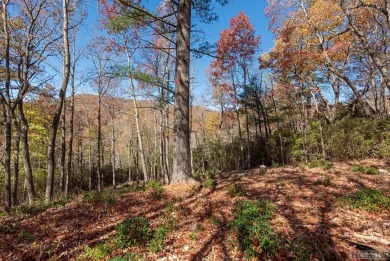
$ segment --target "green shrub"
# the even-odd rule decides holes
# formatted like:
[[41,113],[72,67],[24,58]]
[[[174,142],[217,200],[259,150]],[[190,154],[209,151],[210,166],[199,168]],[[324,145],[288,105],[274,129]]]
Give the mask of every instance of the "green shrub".
[[149,224],[148,220],[142,217],[134,217],[125,220],[121,223],[116,226],[116,231],[117,233],[114,240],[117,245],[122,248],[129,247],[135,245],[144,245],[148,243],[151,237],[152,233],[151,229],[149,228]]
[[46,210],[50,208],[58,207],[62,207],[66,205],[69,199],[67,199],[63,197],[60,198],[60,199],[56,201],[52,201],[48,202],[42,199],[34,202],[33,205],[23,204],[19,205],[21,206],[16,207],[16,211],[18,211],[22,213],[23,214],[34,214],[45,211]]
[[313,185],[323,185],[327,187],[332,185],[332,179],[333,181],[332,177],[328,176],[324,177],[323,179],[319,179],[313,183],[315,184]]
[[7,221],[2,225],[0,223],[0,234],[11,234],[15,232],[15,227],[13,223],[11,223],[13,222],[9,220]]
[[304,235],[299,235],[298,237],[292,240],[292,242],[289,242],[288,246],[288,250],[294,258],[293,259],[293,260],[298,261],[302,261],[311,260],[311,255],[312,251],[310,243],[311,243],[311,239]]
[[321,160],[315,160],[311,162],[310,161],[309,168],[312,168],[323,167],[324,170],[328,170],[334,167],[333,163],[327,161]]
[[369,188],[364,188],[357,191],[354,195],[342,197],[338,200],[338,204],[343,207],[348,207],[354,209],[358,209],[367,211],[372,212],[386,212],[390,211],[390,200],[389,196],[382,192],[378,190]]
[[255,258],[258,254],[256,250],[257,249],[255,249],[251,247],[252,248],[245,249],[244,251],[244,255],[247,260],[251,260]]
[[318,167],[323,166],[323,163],[321,161],[317,160],[310,162],[309,167],[310,168],[314,168]]
[[107,206],[112,205],[116,203],[116,200],[112,191],[101,191],[103,192],[96,191],[92,191],[87,193],[84,195],[84,201],[91,204],[102,204],[105,206]]
[[273,162],[271,166],[273,168],[280,168],[282,165],[281,164],[277,162]]
[[212,178],[206,178],[206,179],[203,184],[204,186],[205,187],[211,189],[215,188],[216,184],[216,181]]
[[103,259],[110,251],[110,247],[108,244],[104,243],[100,243],[92,247],[87,246],[85,247],[83,252],[80,256],[79,259],[84,260],[89,260],[98,261]]
[[209,141],[193,150],[193,157],[194,169],[198,172],[206,167],[206,169],[213,173],[235,169],[237,169],[240,165],[240,159],[236,156],[240,154],[240,143],[238,139],[237,139],[232,142],[213,141]]
[[207,179],[208,178],[209,178],[213,179],[215,176],[213,172],[209,170],[205,170],[207,171],[202,172],[204,171],[196,171],[193,176],[194,179],[198,181],[203,181]]
[[365,173],[371,175],[379,175],[379,170],[375,167],[370,167],[366,168],[366,169]]
[[144,191],[145,189],[145,187],[141,185],[138,181],[135,181],[130,184],[126,183],[126,184],[120,187],[116,188],[115,193],[120,195],[121,194],[129,193],[133,192]]
[[19,230],[18,235],[18,236],[22,241],[27,242],[32,242],[36,240],[36,236],[28,231],[22,228],[22,229]]
[[242,184],[230,184],[228,187],[228,194],[232,196],[241,196],[245,194],[243,189],[241,185]]
[[197,238],[197,234],[196,231],[192,231],[190,235],[190,239],[193,241],[195,241],[199,238]]
[[203,172],[201,171],[195,171],[193,175],[193,178],[197,181],[202,181],[203,176]]
[[33,205],[23,204],[18,207],[17,210],[24,214],[33,214],[37,213],[42,212],[51,207],[55,205],[54,204],[53,202],[48,202],[41,200],[40,201],[36,201]]
[[327,145],[327,155],[332,158],[342,160],[372,158],[388,158],[390,150],[390,124],[388,119],[380,119],[356,118],[346,117],[334,123],[330,129],[324,129],[325,142]]
[[377,175],[379,174],[379,170],[375,167],[367,167],[359,165],[353,165],[351,168],[352,171],[354,172],[358,172],[371,175]]
[[153,198],[157,199],[161,199],[164,195],[164,189],[159,181],[153,180],[151,180],[146,183],[146,190],[148,190],[152,193],[150,194]]
[[329,170],[333,168],[334,166],[334,164],[330,162],[325,162],[323,166],[324,170]]
[[153,232],[150,228],[148,220],[142,217],[132,217],[134,218],[127,219],[121,223],[117,225],[116,230],[117,233],[114,239],[115,244],[122,248],[134,246],[143,246],[147,245],[149,250],[156,252],[161,251],[164,247],[164,241],[169,231],[168,225],[159,225]]
[[177,222],[176,215],[173,214],[176,213],[181,210],[182,206],[181,205],[171,201],[167,203],[163,210],[163,212],[161,216],[162,220],[162,223],[167,226],[168,229],[175,229],[177,225]]
[[257,242],[263,251],[267,254],[273,254],[280,246],[280,241],[269,223],[269,220],[272,216],[275,210],[274,205],[267,201],[262,199],[256,201],[252,200],[241,200],[235,203],[233,212],[234,216],[232,223],[232,227],[236,228],[237,232],[238,240],[240,247],[244,252],[245,256],[248,258],[253,258],[257,253],[255,242]]
[[27,204],[23,204],[18,207],[18,211],[19,211],[24,214],[32,214],[44,211],[47,207],[43,204],[36,204],[36,203],[32,205],[31,206]]
[[359,172],[364,173],[365,169],[365,167],[360,165],[353,165],[351,168],[352,171],[355,172]]
[[301,165],[300,163],[298,167],[300,171],[306,171],[307,170],[307,166],[305,164],[301,163]]
[[148,245],[149,250],[153,251],[154,252],[160,252],[164,247],[164,241],[166,237],[166,236],[169,232],[168,226],[162,225],[158,227],[157,228],[153,233],[153,237],[150,241]]

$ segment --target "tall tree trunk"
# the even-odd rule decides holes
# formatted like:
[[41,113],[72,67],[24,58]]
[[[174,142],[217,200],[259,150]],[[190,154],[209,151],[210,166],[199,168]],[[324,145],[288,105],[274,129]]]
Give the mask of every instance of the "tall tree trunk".
[[29,205],[32,205],[34,201],[35,197],[35,191],[33,181],[33,179],[31,161],[29,145],[28,136],[28,130],[29,128],[28,123],[23,110],[23,100],[20,100],[18,104],[18,110],[17,108],[18,117],[18,121],[20,125],[20,135],[22,146],[23,159],[25,176],[25,182],[28,194],[28,199]]
[[12,150],[11,146],[12,138],[12,124],[10,104],[11,104],[10,95],[11,80],[10,61],[10,35],[8,31],[8,10],[9,0],[2,0],[2,8],[3,32],[5,36],[4,43],[3,47],[5,52],[5,81],[4,86],[5,98],[2,91],[0,92],[1,96],[1,102],[3,109],[3,114],[5,123],[4,126],[5,139],[4,146],[4,159],[5,181],[4,201],[5,211],[12,207],[11,196],[11,156]]
[[114,108],[109,108],[110,112],[111,124],[111,157],[112,175],[112,185],[114,189],[116,186],[116,146],[115,129],[115,125],[114,121],[115,113]]
[[63,4],[62,8],[63,14],[63,29],[62,27],[63,35],[64,58],[63,67],[63,78],[61,87],[59,95],[59,98],[52,121],[50,131],[50,135],[47,156],[48,154],[47,179],[45,196],[45,200],[48,201],[52,200],[53,196],[54,181],[55,163],[55,149],[57,132],[61,113],[66,93],[67,86],[69,81],[70,73],[70,53],[69,49],[68,26],[68,8],[69,0],[63,0]]
[[[137,100],[135,88],[132,76],[129,77],[131,94],[133,99],[134,116],[136,127],[137,139],[138,149],[140,154],[142,170],[145,183],[148,179],[148,171],[146,163],[145,155],[144,150],[142,136],[140,128],[139,114]],[[131,56],[129,48],[128,49],[126,38],[122,37],[123,42],[124,42],[128,65],[128,69],[131,70]]]
[[60,167],[60,173],[59,188],[59,192],[61,195],[64,191],[65,171],[66,149],[66,119],[65,115],[66,111],[66,104],[64,101],[63,109],[61,117],[62,118],[61,123],[61,132],[62,130],[61,137],[61,148]]
[[98,187],[98,191],[102,191],[102,185],[101,166],[101,124],[101,95],[99,92],[98,105],[98,122],[97,141],[97,177]]
[[[164,116],[164,129],[165,135],[164,139],[165,139],[164,145],[165,151],[164,153],[165,157],[166,179],[166,183],[169,184],[171,179],[171,174],[172,170],[170,160],[170,138],[169,119],[169,115],[170,107],[168,101],[167,104],[165,108],[165,110],[163,110]],[[170,72],[168,69],[167,78],[167,87],[169,87],[169,82],[171,78],[170,76],[171,76]],[[169,93],[166,93],[166,99],[169,100]]]
[[177,28],[176,49],[176,64],[175,87],[174,123],[174,138],[173,161],[173,170],[171,183],[185,183],[189,181],[191,177],[190,158],[190,138],[189,113],[190,73],[190,50],[191,8],[192,0],[178,0]]
[[[161,176],[162,176],[165,183],[167,183],[167,177],[165,169],[165,154],[164,156],[165,148],[165,138],[164,119],[164,110],[163,105],[160,109],[160,142],[159,140],[160,145],[159,150],[160,164]],[[161,95],[161,96],[163,100],[163,95]]]
[[[4,161],[5,177],[5,181],[4,202],[5,210],[9,210],[12,206],[11,195],[11,157],[12,149],[11,145],[12,139],[12,131],[11,116],[9,112],[9,109],[4,106],[3,107],[3,115],[5,120],[4,129],[5,136],[4,149]],[[6,101],[1,100],[4,102]]]
[[244,83],[245,103],[245,117],[246,137],[246,146],[247,151],[246,166],[249,170],[251,166],[251,148],[250,137],[249,120],[248,101],[248,97],[247,78],[247,71],[246,66],[244,66],[243,71]]
[[387,101],[385,85],[382,79],[380,87],[380,105],[382,117],[387,118],[389,115],[387,109]]
[[[132,159],[131,155],[132,157],[132,150],[131,145],[132,147],[131,137],[131,133],[129,139],[129,145],[128,143],[129,148],[128,153],[129,154],[128,157],[128,182],[130,183],[132,180],[131,172],[131,168],[132,164],[131,163]],[[130,128],[129,128],[130,130],[132,129]]]
[[325,160],[326,158],[326,153],[324,141],[323,134],[322,123],[320,118],[318,105],[317,100],[313,92],[311,90],[310,92],[313,98],[315,106],[316,112],[317,112],[318,120],[320,135],[321,145],[322,155],[322,159]]
[[[79,138],[78,141],[77,148],[78,146],[78,159],[79,157],[78,164],[78,173],[82,174],[82,172],[84,168],[84,163],[83,146],[83,139]],[[70,180],[70,176],[67,176],[66,183],[67,184],[69,184]]]
[[11,188],[12,193],[11,198],[12,205],[15,206],[19,204],[17,196],[18,186],[19,178],[19,174],[20,166],[19,168],[20,152],[20,135],[17,131],[16,134],[15,139],[14,158],[14,177],[12,185],[12,190]]
[[169,158],[170,156],[170,150],[169,123],[169,105],[167,105],[165,110],[164,113],[164,118],[165,122],[164,123],[165,135],[164,140],[165,138],[164,145],[165,153],[164,151],[165,158],[164,162],[165,162],[166,179],[166,183],[169,184],[171,179],[171,166]]
[[137,138],[138,148],[140,156],[141,162],[142,171],[145,183],[147,180],[148,182],[148,169],[146,163],[144,148],[143,143],[142,135],[140,127],[139,113],[138,108],[138,104],[135,91],[135,87],[132,78],[130,78],[130,83],[133,100],[134,115],[136,127]]
[[92,141],[90,137],[89,140],[89,147],[88,162],[89,172],[88,170],[89,175],[88,186],[89,191],[93,190],[92,189],[92,183],[93,171],[92,154]]
[[[64,191],[65,195],[68,195],[69,186],[69,182],[72,171],[73,149],[74,127],[74,123],[75,101],[75,61],[73,61],[72,67],[71,86],[71,104],[70,108],[69,129],[69,135],[68,148],[67,169],[65,180],[65,187]],[[75,55],[72,56],[75,57]]]
[[[154,150],[154,174],[156,181],[158,178],[158,163],[159,159],[158,150],[158,130],[157,132],[158,127],[157,124],[158,126],[157,110],[155,109],[153,109],[154,113]],[[161,137],[161,132],[160,135]]]
[[234,75],[232,75],[233,84],[234,96],[234,104],[235,102],[234,108],[236,115],[237,119],[238,131],[239,137],[240,155],[240,164],[242,169],[244,168],[245,162],[244,150],[243,143],[242,133],[241,124],[238,106],[238,96],[237,87],[234,80]]

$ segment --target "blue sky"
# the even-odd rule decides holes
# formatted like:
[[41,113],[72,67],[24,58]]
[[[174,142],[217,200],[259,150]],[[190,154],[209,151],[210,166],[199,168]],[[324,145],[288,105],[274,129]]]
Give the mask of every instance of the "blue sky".
[[[229,27],[229,22],[231,18],[237,16],[240,11],[242,11],[248,15],[251,22],[254,26],[256,31],[256,34],[261,36],[261,50],[264,52],[269,51],[272,47],[274,42],[272,33],[268,29],[268,21],[264,13],[264,9],[266,6],[266,0],[230,0],[230,3],[224,6],[217,4],[215,6],[215,10],[219,16],[219,20],[210,24],[205,24],[195,21],[193,22],[197,25],[197,29],[202,29],[205,33],[205,40],[212,44],[217,42],[221,31]],[[194,73],[196,83],[194,85],[195,87],[194,92],[196,96],[207,93],[208,83],[207,77],[205,71],[211,62],[212,58],[204,56],[202,58],[194,60],[191,65],[191,69]],[[95,37],[102,34],[101,30],[96,28],[99,23],[99,16],[97,8],[97,1],[93,0],[89,0],[88,5],[88,19],[85,27],[82,31],[82,42],[88,42]],[[149,6],[156,6],[162,1],[156,0],[149,0],[145,3]]]

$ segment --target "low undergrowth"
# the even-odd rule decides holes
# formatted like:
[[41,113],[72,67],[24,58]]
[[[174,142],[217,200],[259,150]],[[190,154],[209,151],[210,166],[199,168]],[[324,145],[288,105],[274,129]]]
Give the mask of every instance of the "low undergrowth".
[[341,197],[338,202],[339,206],[349,208],[362,210],[372,212],[386,212],[390,211],[390,197],[383,192],[379,190],[370,188],[363,188],[354,193],[352,196]]
[[351,168],[352,171],[354,172],[358,172],[370,175],[378,175],[379,173],[379,172],[378,168],[374,167],[368,167],[360,165],[353,165]]
[[161,251],[164,247],[164,242],[167,235],[170,231],[169,227],[164,224],[160,225],[153,230],[150,226],[149,221],[143,217],[134,217],[125,220],[121,223],[117,225],[116,230],[117,233],[114,239],[114,244],[123,249],[128,247],[137,246],[147,246],[149,250],[153,252],[157,252]]
[[161,183],[161,182],[155,180],[151,180],[146,183],[146,190],[150,192],[150,196],[154,199],[159,199],[163,198],[164,194],[164,189]]
[[91,204],[100,204],[105,206],[106,207],[112,205],[114,205],[116,202],[115,196],[113,192],[114,191],[108,190],[106,191],[100,191],[102,192],[97,191],[93,191],[89,192],[84,195],[84,201]]
[[328,170],[332,168],[333,168],[334,164],[330,162],[322,160],[315,160],[311,162],[310,161],[309,168],[312,168],[321,167],[325,170]]
[[243,196],[245,193],[241,184],[230,184],[227,189],[228,189],[228,194],[231,196]]
[[275,206],[267,200],[262,199],[258,200],[241,200],[235,203],[233,212],[234,216],[232,223],[232,227],[236,229],[239,245],[244,254],[246,259],[254,258],[262,252],[269,256],[273,254],[281,247],[281,241],[273,229],[269,222],[275,210]]
[[92,247],[88,246],[85,247],[83,253],[79,256],[78,260],[88,260],[97,261],[101,260],[110,252],[111,248],[107,243],[99,243]]

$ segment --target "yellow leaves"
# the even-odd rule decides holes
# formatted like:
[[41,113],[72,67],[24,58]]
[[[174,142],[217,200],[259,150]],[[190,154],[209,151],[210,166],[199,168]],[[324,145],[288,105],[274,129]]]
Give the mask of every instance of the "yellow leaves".
[[309,9],[308,14],[310,21],[311,26],[316,28],[318,30],[323,32],[328,31],[333,31],[337,29],[337,27],[341,26],[344,19],[344,16],[341,9],[335,2],[326,0],[315,0],[313,4]]
[[219,127],[220,121],[220,116],[218,112],[210,112],[210,113],[206,115],[205,122],[205,128],[207,132],[212,133],[217,131]]

